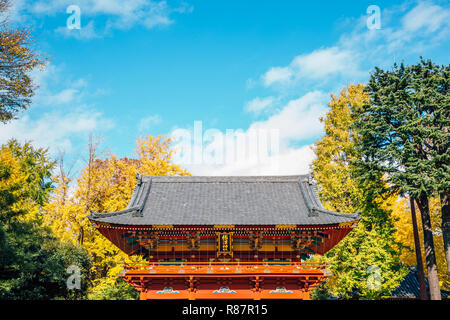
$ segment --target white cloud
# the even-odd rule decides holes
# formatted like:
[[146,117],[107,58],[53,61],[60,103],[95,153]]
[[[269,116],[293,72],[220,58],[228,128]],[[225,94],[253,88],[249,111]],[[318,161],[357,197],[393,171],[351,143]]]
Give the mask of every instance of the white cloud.
[[58,67],[49,63],[43,70],[36,69],[32,72],[31,76],[35,85],[39,88],[33,98],[33,104],[36,106],[57,106],[64,105],[78,101],[78,103],[86,93],[86,89],[88,86],[87,80],[81,78],[75,79],[71,79],[66,73],[63,67]]
[[427,32],[434,32],[440,28],[444,25],[448,25],[450,21],[450,12],[439,6],[428,3],[420,3],[405,15],[402,19],[403,28],[407,31],[413,32],[421,29]]
[[383,46],[388,53],[395,52],[401,52],[407,54],[414,53],[418,55],[422,55],[431,48],[447,43],[450,36],[450,8],[432,4],[431,2],[421,2],[402,17],[400,27],[396,28],[387,28],[383,33],[387,43]]
[[291,140],[301,140],[315,137],[322,132],[322,125],[318,118],[325,114],[326,110],[326,104],[329,99],[328,95],[320,91],[312,91],[297,99],[289,101],[279,112],[269,117],[267,120],[255,122],[250,126],[250,129],[261,129],[266,130],[275,129],[280,131],[280,139],[285,143]]
[[430,2],[419,2],[411,8],[410,3],[406,3],[399,7],[389,10],[383,10],[381,14],[382,28],[379,30],[368,30],[363,23],[365,21],[363,17],[352,32],[342,35],[338,43],[338,46],[356,53],[357,61],[359,65],[366,65],[371,69],[376,65],[386,67],[391,66],[394,61],[403,60],[410,58],[417,59],[419,55],[427,55],[430,51],[434,47],[448,43],[450,32],[450,8],[433,4]]
[[[370,71],[375,65],[391,67],[396,54],[402,54],[407,57],[426,48],[438,45],[438,39],[443,39],[448,42],[445,36],[449,31],[449,9],[429,3],[420,2],[416,5],[406,4],[382,12],[382,30],[369,30],[366,26],[367,15],[352,21],[354,25],[351,31],[343,34],[334,44],[295,56],[288,65],[270,67],[259,79],[265,87],[273,87],[281,90],[278,96],[257,97],[245,104],[244,111],[258,113],[272,107],[275,103],[283,105],[274,113],[267,114],[267,119],[254,122],[245,131],[241,130],[243,137],[248,144],[245,153],[248,157],[240,157],[239,161],[223,162],[212,164],[205,162],[186,165],[195,175],[267,175],[302,174],[309,171],[311,163],[315,156],[310,144],[311,139],[319,138],[323,131],[323,125],[319,120],[328,110],[327,104],[330,99],[327,92],[337,92],[347,84],[367,80]],[[266,158],[262,158],[259,153],[260,148],[253,148],[257,140],[252,134],[260,130],[265,132],[276,131],[279,139],[278,152],[268,154]],[[232,140],[219,130],[210,140],[203,144],[203,150],[197,145],[192,148],[194,152],[204,152],[205,148],[228,151],[222,147]],[[295,91],[298,96],[298,88],[308,87],[300,97],[281,104],[289,96],[289,88]],[[254,88],[255,80],[247,79],[247,88]],[[395,16],[397,19],[389,25],[389,19]],[[306,140],[309,145],[300,145]]]
[[309,144],[298,148],[291,148],[272,156],[261,164],[257,165],[250,159],[243,161],[231,163],[218,167],[207,165],[193,165],[188,168],[194,175],[218,176],[229,176],[252,175],[293,175],[306,174],[310,172],[310,166],[315,156],[315,155]]
[[55,154],[60,150],[69,154],[78,152],[79,142],[85,143],[85,139],[88,134],[100,131],[101,133],[114,127],[114,122],[84,102],[89,94],[88,82],[82,78],[71,78],[63,66],[57,66],[50,64],[43,70],[34,70],[31,75],[33,81],[39,88],[33,99],[33,104],[31,110],[22,113],[19,118],[0,126],[0,144],[14,137],[22,142],[27,141],[32,141],[34,145],[45,148],[49,147],[51,153]]
[[291,79],[293,75],[293,72],[290,67],[272,67],[263,75],[263,79],[265,86],[269,86],[275,83],[288,83]]
[[77,89],[69,88],[70,89],[65,89],[62,91],[54,95],[51,95],[47,97],[47,104],[65,104],[70,102],[74,100],[75,96],[79,91]]
[[[20,0],[18,5],[15,6],[14,11],[15,21],[21,21],[26,17],[29,19],[43,16],[64,15],[68,18],[70,15],[66,13],[67,6],[76,5],[80,8],[81,29],[70,29],[66,28],[65,23],[54,31],[66,37],[72,37],[83,40],[102,37],[108,34],[111,30],[115,29],[126,30],[138,25],[148,29],[154,28],[160,26],[168,26],[174,22],[171,16],[175,13],[181,14],[192,12],[193,7],[185,4],[175,8],[169,7],[166,1],[140,0],[79,0],[74,2],[73,0],[42,0],[26,2]],[[105,21],[103,25],[97,24],[95,29],[93,19],[98,17],[105,18],[98,21]]]
[[38,147],[49,148],[50,152],[54,154],[60,150],[68,152],[74,152],[78,150],[73,145],[75,139],[84,138],[88,133],[95,132],[99,128],[106,130],[113,128],[115,124],[111,120],[104,118],[101,113],[93,110],[78,109],[71,112],[54,111],[46,113],[38,118],[31,117],[26,113],[20,118],[0,126],[0,143],[4,143],[11,138],[15,138],[21,142],[32,141],[34,145]]
[[336,46],[328,48],[319,49],[307,54],[297,55],[287,67],[272,67],[262,76],[264,85],[269,86],[276,84],[285,85],[289,85],[298,81],[315,81],[319,80],[326,83],[332,76],[346,77],[351,76],[360,76],[363,72],[358,65],[359,55],[354,51]]
[[355,61],[355,54],[348,50],[344,50],[337,47],[333,47],[329,48],[316,50],[309,54],[301,55],[296,57],[291,64],[291,68],[295,69],[295,75],[299,78],[311,78],[316,79],[325,77],[330,75],[337,74],[343,75],[356,72],[358,71],[358,67]]
[[[200,175],[266,175],[299,174],[306,173],[314,156],[310,146],[303,146],[293,147],[293,144],[315,137],[322,132],[322,126],[319,121],[319,117],[325,113],[328,97],[325,93],[318,91],[312,91],[297,99],[289,101],[276,113],[265,120],[252,123],[247,130],[232,130],[231,134],[214,129],[209,129],[203,132],[203,127],[187,130],[190,143],[186,144],[180,139],[175,139],[175,148],[179,150],[175,157],[176,162],[189,169],[193,174]],[[194,140],[195,130],[200,133],[199,139]],[[184,136],[178,132],[172,136]]]
[[[397,55],[402,54],[406,57],[439,44],[439,40],[448,42],[450,18],[450,9],[427,2],[420,2],[413,6],[406,4],[382,12],[382,30],[369,30],[366,26],[366,16],[362,16],[356,20],[351,32],[344,33],[334,45],[318,49],[295,56],[288,65],[271,67],[260,78],[264,87],[274,87],[282,90],[282,94],[265,98],[255,98],[245,105],[245,111],[257,112],[268,108],[275,101],[281,101],[286,94],[288,88],[295,90],[302,87],[314,88],[299,98],[290,100],[276,113],[269,116],[265,120],[252,123],[244,134],[248,135],[253,130],[279,130],[280,152],[270,156],[270,160],[258,165],[251,159],[218,166],[193,166],[193,172],[197,174],[215,175],[276,174],[297,174],[307,172],[315,155],[309,145],[296,147],[302,140],[318,138],[323,131],[323,126],[318,119],[326,113],[329,97],[325,92],[335,91],[347,84],[367,80],[369,71],[374,65],[391,66]],[[393,23],[389,24],[389,18],[401,16]],[[248,83],[255,85],[254,81],[249,78]],[[277,163],[278,167],[274,170],[273,163]]]
[[430,2],[420,2],[412,7],[408,4],[385,10],[381,14],[382,28],[378,30],[369,30],[366,25],[367,16],[362,16],[356,20],[352,20],[353,28],[350,32],[344,33],[334,45],[298,55],[286,66],[269,67],[267,72],[262,75],[262,84],[267,87],[276,85],[283,88],[297,85],[314,84],[320,87],[333,82],[350,82],[365,81],[369,75],[368,71],[376,65],[392,65],[396,57],[406,58],[413,55],[417,57],[424,54],[426,50],[443,43],[447,43],[450,35],[450,8],[437,5]]
[[141,131],[141,132],[149,129],[153,125],[159,124],[162,120],[162,118],[158,115],[152,115],[141,119],[138,126],[139,131]]
[[245,111],[250,112],[256,113],[260,113],[262,111],[267,109],[273,105],[276,100],[274,97],[270,96],[269,97],[261,98],[258,97],[246,103],[245,107]]
[[94,23],[93,21],[89,21],[86,25],[82,25],[80,29],[70,29],[65,26],[61,26],[56,29],[55,28],[55,32],[64,36],[65,37],[72,37],[79,40],[87,40],[96,38],[100,38],[103,36],[96,29],[95,31]]
[[145,12],[151,16],[157,14],[162,14],[168,10],[167,2],[163,1],[141,0],[129,0],[125,1],[119,0],[79,0],[75,2],[72,0],[39,0],[37,1],[30,1],[29,6],[29,11],[38,14],[53,14],[61,12],[65,12],[66,8],[71,5],[77,5],[81,10],[81,14],[92,15],[103,14],[116,16],[120,18],[126,18],[130,19],[134,15],[138,16],[134,19],[140,18]]

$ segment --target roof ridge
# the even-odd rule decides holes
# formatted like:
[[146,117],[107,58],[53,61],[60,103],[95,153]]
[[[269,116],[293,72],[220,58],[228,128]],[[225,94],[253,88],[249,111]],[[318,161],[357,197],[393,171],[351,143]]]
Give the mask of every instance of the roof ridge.
[[298,180],[302,178],[307,177],[307,175],[300,175],[266,176],[166,176],[144,175],[138,174],[142,181],[147,181],[151,179],[153,182],[160,183],[187,183],[191,182],[200,183],[256,183],[260,182],[271,183],[281,183],[298,182]]

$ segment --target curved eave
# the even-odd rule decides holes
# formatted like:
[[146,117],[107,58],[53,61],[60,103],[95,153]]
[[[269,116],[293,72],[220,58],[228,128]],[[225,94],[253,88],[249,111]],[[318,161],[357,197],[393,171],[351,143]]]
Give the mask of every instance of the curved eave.
[[[98,224],[135,227],[150,227],[157,228],[166,226],[169,224],[144,224],[136,221],[134,215],[138,212],[134,209],[128,209],[112,213],[96,213],[92,212],[88,218],[93,222]],[[343,214],[331,212],[317,211],[320,215],[331,215],[335,217],[332,222],[314,223],[305,224],[303,223],[290,223],[289,225],[300,227],[322,227],[338,225],[352,225],[357,223],[362,218],[357,214]],[[235,227],[239,226],[246,227],[251,227],[249,226],[257,227],[270,226],[275,228],[279,225],[287,225],[285,224],[271,223],[257,224],[259,223],[245,224],[228,223],[224,224],[219,225],[231,225]],[[195,223],[191,224],[172,224],[169,226],[185,227],[196,227],[196,226],[213,227],[217,224],[204,223]],[[126,215],[128,219],[122,219],[121,215]]]
[[310,212],[310,215],[313,216],[317,213],[322,213],[351,219],[360,220],[361,218],[359,212],[355,213],[341,213],[333,211],[328,210],[324,208],[319,198],[317,190],[315,185],[313,182],[311,177],[299,181],[299,185],[307,206]]
[[359,220],[350,220],[345,222],[332,224],[300,225],[259,225],[255,224],[251,225],[129,225],[109,223],[104,221],[99,220],[97,221],[92,221],[97,228],[119,229],[124,230],[143,230],[168,231],[199,230],[197,231],[206,230],[212,230],[219,231],[224,230],[228,231],[232,229],[249,230],[307,230],[346,229],[353,229],[358,224]]
[[110,218],[114,221],[116,217],[119,217],[128,214],[133,217],[138,217],[140,216],[146,200],[150,191],[151,183],[151,177],[137,174],[137,182],[134,189],[132,196],[129,203],[125,209],[117,211],[104,213],[98,213],[91,210],[88,219],[94,222],[105,222],[105,219]]

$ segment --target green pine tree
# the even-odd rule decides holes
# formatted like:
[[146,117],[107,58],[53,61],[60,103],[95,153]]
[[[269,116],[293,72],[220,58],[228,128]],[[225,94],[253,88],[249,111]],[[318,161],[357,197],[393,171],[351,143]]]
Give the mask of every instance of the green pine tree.
[[324,286],[317,289],[317,293],[312,295],[317,298],[326,297],[323,290],[327,288],[332,294],[346,298],[375,299],[385,295],[389,295],[390,291],[397,287],[406,274],[406,270],[400,262],[393,234],[393,227],[390,215],[389,204],[396,200],[391,198],[387,199],[383,198],[384,183],[379,174],[373,180],[360,183],[354,178],[355,171],[354,162],[360,157],[357,146],[359,142],[356,133],[352,127],[355,120],[352,110],[360,108],[369,100],[369,95],[363,91],[364,85],[350,85],[342,91],[339,97],[332,96],[332,100],[329,104],[329,110],[325,117],[320,120],[324,123],[325,135],[315,145],[314,149],[317,157],[313,162],[312,170],[319,187],[319,194],[324,205],[329,209],[340,212],[360,212],[362,219],[357,227],[322,258],[327,262],[332,275]]
[[[52,234],[50,230],[42,226],[40,214],[42,206],[46,201],[52,188],[51,179],[51,172],[53,165],[45,150],[33,148],[29,143],[21,145],[15,139],[0,147],[0,299],[79,299],[85,297],[89,283],[89,272],[91,265],[90,257],[84,249],[68,243],[62,243]],[[80,273],[80,288],[71,289],[67,285],[67,280],[71,274],[67,274],[68,267],[73,265],[78,266]]]
[[[371,181],[383,173],[391,190],[403,194],[408,194],[415,199],[421,212],[424,235],[424,244],[430,289],[431,299],[440,299],[439,285],[428,201],[430,196],[437,193],[447,193],[449,184],[448,149],[449,102],[448,67],[436,65],[423,59],[414,66],[396,65],[390,70],[374,69],[365,91],[370,94],[370,101],[354,111],[357,119],[355,126],[360,142],[358,146],[362,157],[357,163],[359,181]],[[445,216],[443,220],[447,235],[448,229]]]

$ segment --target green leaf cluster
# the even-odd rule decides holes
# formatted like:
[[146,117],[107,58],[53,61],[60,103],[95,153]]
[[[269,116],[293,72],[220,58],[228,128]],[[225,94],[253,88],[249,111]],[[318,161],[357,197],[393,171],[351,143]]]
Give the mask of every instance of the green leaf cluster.
[[[326,261],[332,275],[320,289],[322,293],[316,297],[326,297],[322,291],[327,290],[333,295],[345,298],[375,299],[388,294],[398,285],[407,272],[400,261],[395,240],[390,208],[395,199],[384,193],[386,185],[382,178],[381,174],[374,174],[371,180],[361,181],[356,178],[355,162],[361,157],[358,147],[360,141],[353,125],[356,120],[354,111],[363,107],[369,99],[369,95],[365,92],[362,84],[347,86],[338,97],[332,95],[328,113],[321,120],[324,124],[325,134],[323,138],[316,142],[314,148],[317,158],[313,161],[312,170],[319,187],[319,194],[324,205],[329,209],[341,212],[360,212],[362,219],[356,229],[346,236],[340,243],[319,259]],[[371,285],[374,269],[378,270],[380,278],[376,286]]]
[[391,189],[416,197],[425,194],[429,196],[449,189],[450,183],[450,152],[448,147],[450,142],[450,66],[440,66],[422,59],[418,64],[407,66],[403,64],[395,65],[393,70],[383,70],[376,67],[365,90],[370,96],[370,100],[361,108],[353,109],[356,116],[355,128],[358,132],[360,142],[358,146],[361,156],[357,164],[359,179],[367,181],[375,178],[380,172],[384,173]]
[[[41,205],[47,200],[52,187],[50,178],[54,163],[49,158],[45,149],[34,149],[29,143],[21,144],[13,139],[0,148],[0,299],[79,299],[85,297],[89,281],[90,258],[85,249],[58,240],[49,229],[42,226],[41,211]],[[69,276],[66,269],[71,265],[79,266],[81,273],[81,290],[69,290],[66,283]]]

